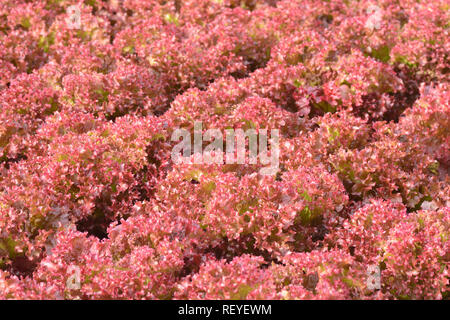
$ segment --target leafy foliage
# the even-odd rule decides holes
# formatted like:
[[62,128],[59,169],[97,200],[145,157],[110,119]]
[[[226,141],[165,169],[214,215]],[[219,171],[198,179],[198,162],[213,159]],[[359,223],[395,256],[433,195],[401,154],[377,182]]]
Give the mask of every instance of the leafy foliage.
[[[0,298],[10,299],[440,299],[449,297],[450,164],[449,1],[338,0],[334,1],[296,0],[124,0],[83,1],[75,0],[5,0],[0,2]],[[195,121],[202,121],[204,128],[280,129],[280,167],[274,176],[260,176],[260,164],[187,165],[171,163],[172,132],[179,127],[192,130]],[[367,287],[368,266],[380,267],[381,287],[374,290]],[[73,269],[79,270],[80,287],[66,286]],[[79,8],[79,27],[69,24],[72,4]]]

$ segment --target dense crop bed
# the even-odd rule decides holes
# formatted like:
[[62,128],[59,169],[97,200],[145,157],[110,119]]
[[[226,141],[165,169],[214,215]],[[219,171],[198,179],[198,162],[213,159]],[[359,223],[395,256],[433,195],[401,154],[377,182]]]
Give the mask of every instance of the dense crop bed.
[[[449,297],[450,223],[450,56],[450,6],[448,0],[327,0],[84,0],[2,0],[0,4],[0,298],[27,299],[440,299]],[[202,121],[203,128],[280,129],[279,171],[272,175],[260,175],[260,164],[176,164],[171,159],[172,134],[177,127],[193,131],[194,121]]]

